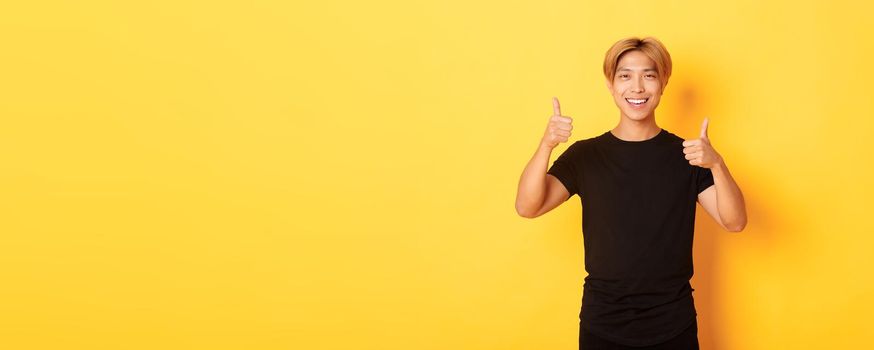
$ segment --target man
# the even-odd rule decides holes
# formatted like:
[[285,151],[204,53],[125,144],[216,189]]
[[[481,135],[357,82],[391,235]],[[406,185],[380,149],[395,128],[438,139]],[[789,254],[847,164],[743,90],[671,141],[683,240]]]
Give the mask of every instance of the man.
[[699,139],[685,140],[659,127],[655,119],[655,111],[670,76],[672,65],[669,53],[657,38],[632,38],[617,41],[607,52],[603,68],[607,86],[621,114],[616,127],[598,136],[575,142],[546,170],[552,149],[570,137],[572,128],[570,117],[561,115],[559,101],[553,97],[553,113],[535,154],[524,170],[520,180],[516,201],[516,211],[523,217],[534,218],[552,210],[575,194],[580,196],[583,212],[582,228],[584,237],[585,265],[588,275],[585,279],[580,317],[580,349],[698,349],[697,318],[690,281],[693,274],[692,249],[696,201],[726,230],[736,232],[743,230],[747,221],[743,195],[730,174],[725,162],[712,146],[707,135],[708,119],[703,120]]

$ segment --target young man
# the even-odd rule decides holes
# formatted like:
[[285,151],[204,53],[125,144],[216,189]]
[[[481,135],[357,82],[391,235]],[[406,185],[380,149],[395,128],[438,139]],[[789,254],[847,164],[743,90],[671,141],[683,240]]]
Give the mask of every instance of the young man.
[[580,196],[583,212],[582,228],[584,237],[585,265],[588,275],[585,279],[580,317],[580,349],[698,349],[697,318],[690,282],[693,272],[692,248],[696,202],[727,231],[742,231],[747,221],[743,196],[722,158],[712,146],[707,135],[708,120],[704,119],[699,138],[687,141],[657,126],[654,113],[671,73],[672,65],[669,53],[658,39],[649,37],[620,39],[607,51],[603,68],[607,86],[621,114],[616,127],[598,136],[574,142],[546,171],[552,149],[570,137],[572,118],[561,115],[558,99],[553,99],[554,110],[536,153],[522,173],[516,200],[516,211],[523,217],[534,218],[552,210],[575,194]]

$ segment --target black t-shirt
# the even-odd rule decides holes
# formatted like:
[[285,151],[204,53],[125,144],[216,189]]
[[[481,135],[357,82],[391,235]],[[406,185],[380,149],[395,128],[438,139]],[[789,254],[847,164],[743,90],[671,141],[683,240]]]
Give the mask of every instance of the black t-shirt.
[[581,325],[594,334],[614,342],[630,346],[644,346],[666,341],[690,326],[697,316],[693,300],[690,280],[693,275],[692,247],[697,194],[714,184],[711,170],[688,164],[683,152],[682,139],[663,129],[655,137],[641,141],[627,141],[619,139],[609,131],[599,136],[575,142],[557,158],[547,173],[557,177],[572,196],[577,193],[581,198],[586,277],[580,315]]

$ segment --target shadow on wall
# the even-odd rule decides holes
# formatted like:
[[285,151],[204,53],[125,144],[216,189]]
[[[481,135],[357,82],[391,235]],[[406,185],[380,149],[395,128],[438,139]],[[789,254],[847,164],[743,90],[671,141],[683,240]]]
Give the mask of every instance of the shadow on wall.
[[[732,253],[717,243],[738,239],[763,245],[765,249],[773,248],[775,227],[781,226],[773,220],[779,220],[773,214],[777,211],[767,205],[775,199],[770,194],[766,196],[768,179],[764,179],[761,172],[749,169],[742,172],[727,159],[727,163],[733,177],[743,191],[749,222],[743,232],[727,232],[699,205],[696,206],[696,219],[693,254],[694,258],[694,276],[692,280],[693,293],[699,320],[699,341],[702,349],[722,350],[728,348],[727,338],[739,336],[731,333],[727,317],[723,316],[728,310],[721,301],[731,291],[732,283],[719,274],[718,257],[729,259]],[[675,134],[686,139],[698,138],[702,120],[716,109],[713,102],[719,93],[707,88],[703,82],[713,84],[719,80],[718,73],[710,69],[698,69],[687,64],[683,69],[683,77],[670,81],[665,94],[675,108],[675,112],[657,116],[658,123],[673,132],[672,128],[677,128]],[[714,145],[719,152],[719,145],[727,146],[732,140],[714,140]],[[732,116],[719,116],[719,121],[729,121]],[[711,123],[710,137],[713,138],[714,124]],[[707,59],[697,59],[690,62],[707,62]],[[751,234],[757,235],[752,239],[748,239]],[[756,164],[747,160],[744,164]],[[736,101],[719,103],[736,103]]]

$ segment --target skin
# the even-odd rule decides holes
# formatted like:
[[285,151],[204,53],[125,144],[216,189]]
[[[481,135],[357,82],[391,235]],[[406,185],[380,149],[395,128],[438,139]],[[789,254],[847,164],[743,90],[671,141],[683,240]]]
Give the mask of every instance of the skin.
[[[655,122],[655,110],[661,98],[665,84],[658,75],[655,63],[640,51],[634,50],[623,54],[618,63],[616,75],[610,80],[605,83],[620,112],[619,124],[609,131],[618,138],[628,141],[643,141],[655,136],[662,130]],[[560,143],[567,142],[572,130],[572,118],[561,114],[559,100],[553,97],[553,114],[549,119],[546,130],[534,155],[525,168],[520,179],[516,199],[516,210],[519,215],[528,218],[535,218],[548,212],[567,200],[570,194],[562,183],[552,175],[546,173],[551,152]],[[744,198],[740,189],[730,173],[723,159],[712,145],[707,133],[709,121],[706,117],[702,124],[699,138],[683,142],[683,152],[690,165],[711,169],[714,179],[714,184],[698,194],[698,201],[709,215],[727,231],[740,232],[745,228],[747,221]],[[625,98],[649,98],[642,109],[633,109]]]

